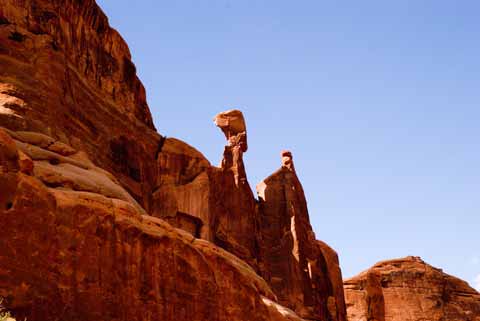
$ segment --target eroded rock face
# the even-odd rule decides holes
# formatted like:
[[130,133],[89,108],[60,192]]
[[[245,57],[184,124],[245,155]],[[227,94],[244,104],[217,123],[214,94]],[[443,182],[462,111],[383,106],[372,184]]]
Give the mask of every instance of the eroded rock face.
[[246,261],[256,268],[257,264],[257,240],[259,232],[256,225],[256,202],[251,188],[248,182],[242,155],[247,149],[247,142],[246,127],[243,115],[239,110],[232,110],[218,114],[214,119],[215,123],[225,134],[227,141],[224,151],[220,169],[213,169],[210,174],[212,183],[211,187],[213,192],[215,202],[213,212],[216,217],[215,232],[215,242]]
[[220,167],[212,166],[200,152],[183,142],[170,138],[165,139],[157,158],[158,173],[152,197],[152,215],[166,220],[175,226],[182,227],[195,235],[218,245],[242,259],[256,269],[258,264],[257,240],[259,232],[256,225],[256,202],[248,182],[243,161],[243,153],[247,150],[246,127],[243,115],[239,110],[233,110],[221,113],[215,117],[215,123],[224,133],[227,139],[222,161]]
[[331,287],[332,292],[329,292],[327,298],[327,307],[330,316],[333,321],[347,321],[345,300],[344,297],[343,280],[338,255],[336,251],[332,249],[329,245],[322,241],[317,240],[317,244],[325,260],[327,268],[328,277],[330,280],[332,288]]
[[154,191],[152,195],[152,206],[151,215],[161,218],[178,227],[189,225],[191,227],[187,229],[192,235],[211,241],[214,239],[212,226],[213,222],[213,218],[210,214],[210,181],[208,173],[211,166],[207,159],[197,150],[183,142],[173,138],[167,138],[163,143],[157,158],[158,174],[156,179]]
[[[93,1],[5,1],[0,5],[0,219],[3,225],[0,240],[0,297],[5,298],[4,304],[18,319],[51,320],[299,320],[294,313],[280,306],[267,283],[243,260],[205,240],[215,240],[218,223],[208,219],[225,207],[222,194],[210,193],[210,187],[225,179],[221,169],[212,167],[200,153],[181,141],[161,137],[154,129],[142,85],[138,79],[127,46],[115,30],[110,28],[106,17]],[[149,214],[176,213],[163,221]],[[191,233],[186,233],[169,225],[167,221]],[[248,249],[246,256],[253,257]]]
[[86,152],[97,165],[113,173],[130,194],[149,211],[151,189],[156,176],[155,159],[160,137],[155,131],[146,100],[145,89],[136,76],[135,67],[131,61],[129,49],[119,34],[109,27],[107,18],[93,0],[80,1],[40,0],[25,1],[3,0],[0,7],[0,125],[15,131],[24,131],[47,135],[61,143]]
[[[0,219],[2,226],[0,237],[0,296],[5,298],[5,304],[19,319],[38,320],[199,320],[260,320],[302,320],[296,312],[317,320],[343,320],[336,279],[341,277],[335,252],[316,243],[309,224],[303,192],[295,175],[294,185],[298,190],[291,195],[295,210],[295,247],[293,257],[302,263],[295,265],[288,256],[285,262],[298,270],[287,276],[294,288],[295,295],[279,302],[271,287],[277,280],[273,260],[275,254],[264,255],[273,240],[263,243],[264,236],[274,232],[261,228],[255,199],[247,179],[243,157],[248,148],[245,119],[240,111],[233,110],[218,114],[214,121],[227,138],[221,166],[215,167],[196,149],[177,139],[163,137],[155,131],[146,101],[144,88],[138,79],[127,46],[117,32],[109,27],[107,18],[93,0],[79,1],[39,0],[25,1],[3,0],[0,9]],[[285,155],[284,170],[294,173],[293,165]],[[278,213],[268,212],[272,217],[286,214],[280,205]],[[293,309],[281,306],[284,301]]]
[[38,137],[32,133],[8,131],[0,128],[0,219],[2,223],[2,233],[0,239],[0,297],[5,298],[4,304],[18,319],[39,320],[238,320],[301,320],[298,316],[275,303],[276,298],[265,281],[248,265],[231,254],[206,241],[194,238],[189,234],[173,228],[162,220],[147,215],[131,196],[121,187],[112,175],[92,164],[85,155],[69,146],[62,148],[68,155],[50,151],[44,142],[53,138],[45,136]]
[[466,282],[444,273],[440,270],[429,265],[417,257],[408,257],[400,259],[380,262],[368,270],[355,277],[344,282],[348,316],[349,321],[447,321],[480,321],[480,294],[469,286]]
[[325,244],[317,242],[309,220],[307,205],[302,187],[294,169],[292,154],[288,151],[282,151],[282,167],[258,185],[257,190],[259,198],[259,217],[261,234],[262,258],[262,275],[271,286],[278,298],[280,303],[292,309],[305,318],[319,320],[346,320],[343,295],[341,274],[336,253]]

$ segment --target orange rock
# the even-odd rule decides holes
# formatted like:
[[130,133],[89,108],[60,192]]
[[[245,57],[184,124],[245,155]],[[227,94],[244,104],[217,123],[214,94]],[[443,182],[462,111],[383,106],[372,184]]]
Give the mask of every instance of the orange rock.
[[[39,0],[27,1],[3,0],[0,9],[0,219],[2,226],[0,237],[0,296],[16,316],[30,320],[211,320],[225,321],[248,320],[301,320],[297,313],[323,321],[343,321],[341,295],[336,285],[341,277],[335,253],[317,244],[308,221],[306,203],[289,154],[284,155],[284,170],[297,191],[289,190],[288,199],[294,203],[295,215],[281,207],[278,213],[268,212],[272,220],[283,220],[286,212],[294,218],[290,237],[295,237],[294,255],[279,258],[279,267],[292,267],[294,272],[275,269],[273,259],[279,253],[270,250],[272,230],[258,217],[257,204],[247,179],[243,156],[248,147],[245,119],[240,111],[233,110],[218,114],[214,121],[227,138],[221,167],[212,166],[199,151],[178,139],[161,137],[155,130],[146,101],[144,88],[138,78],[127,46],[119,34],[108,25],[108,19],[93,0]],[[291,291],[278,290],[277,280],[283,276],[293,287]],[[275,295],[293,294],[279,301]],[[283,301],[295,310],[282,306]]]
[[[144,89],[137,77],[127,46],[117,32],[109,27],[107,19],[93,0],[79,1],[37,0],[28,2],[4,0],[0,9],[0,216],[3,225],[0,240],[0,296],[18,319],[39,320],[259,320],[299,320],[293,312],[284,313],[267,283],[252,268],[255,264],[255,201],[247,182],[240,154],[235,151],[227,153],[229,165],[223,168],[214,167],[195,149],[180,141],[161,137],[155,130],[146,102]],[[171,226],[166,221],[222,246],[232,253]],[[243,153],[246,149],[246,135],[239,133],[237,148]],[[238,128],[234,120],[230,125],[232,134]],[[243,209],[248,209],[247,221],[241,217]],[[247,260],[249,265],[231,253]],[[165,218],[161,220],[146,213]]]
[[107,18],[93,0],[81,1],[48,1],[44,0],[24,1],[4,0],[1,5],[0,46],[0,125],[17,132],[15,139],[30,144],[36,145],[65,156],[71,155],[82,149],[101,167],[113,173],[140,204],[148,209],[154,180],[156,175],[155,158],[161,135],[156,133],[146,101],[144,88],[136,76],[135,67],[131,61],[129,49],[119,34],[109,27]]
[[[222,163],[220,168],[211,165],[200,152],[187,144],[176,139],[168,138],[164,140],[158,153],[157,160],[158,173],[152,198],[152,215],[162,218],[177,227],[182,227],[197,237],[201,237],[218,245],[249,263],[253,268],[257,269],[257,239],[259,231],[257,231],[256,202],[247,179],[243,159],[244,146],[246,146],[246,127],[241,111],[229,111],[216,116],[216,121],[229,139],[225,148]],[[235,137],[241,137],[238,145]]]
[[247,141],[246,126],[243,114],[240,110],[229,110],[228,111],[222,112],[218,114],[214,117],[214,121],[215,125],[219,127],[225,135],[228,142],[231,147],[237,145],[241,146],[242,151],[246,152],[248,148]]
[[31,175],[33,174],[34,166],[34,164],[31,158],[27,155],[21,151],[18,151],[19,157],[19,161],[20,171],[24,173],[24,174]]
[[328,276],[330,280],[332,287],[331,295],[327,299],[327,306],[331,317],[333,321],[346,321],[347,319],[345,302],[344,295],[343,281],[342,274],[339,262],[338,254],[329,245],[322,241],[317,241],[317,245],[318,245],[322,254],[325,259],[327,270]]
[[290,308],[295,311],[301,316],[308,319],[345,321],[346,317],[342,286],[341,272],[335,252],[324,244],[316,241],[309,219],[307,205],[303,189],[295,171],[291,153],[287,151],[282,151],[282,167],[256,186],[259,199],[259,216],[261,236],[261,272],[264,277],[271,285],[281,304]]
[[[18,170],[18,145],[4,130],[0,130],[0,164],[5,164],[0,175],[0,219],[3,223],[0,238],[0,297],[5,298],[5,305],[18,319],[39,320],[199,320],[259,320],[301,320],[292,312],[285,313],[268,285],[248,264],[211,243],[174,228],[164,221],[147,215],[132,197],[125,197],[121,187],[104,172],[86,162],[75,165],[66,158],[48,166],[54,168],[69,165],[58,172],[52,169],[52,176],[61,175],[65,178],[52,181],[47,174],[35,170],[46,160],[34,159],[34,176],[27,176]],[[99,188],[93,189],[87,181],[97,182]],[[77,170],[89,172],[76,177]],[[38,146],[37,156],[46,150]]]
[[426,320],[433,321],[480,321],[480,294],[472,288],[465,282],[429,265],[417,257],[408,257],[397,259],[378,263],[368,270],[344,282],[348,316],[349,321],[406,321],[422,321]]

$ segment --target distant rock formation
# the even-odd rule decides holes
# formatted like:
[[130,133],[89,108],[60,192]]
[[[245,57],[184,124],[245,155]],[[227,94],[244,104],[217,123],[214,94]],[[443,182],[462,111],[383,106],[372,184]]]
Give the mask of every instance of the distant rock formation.
[[261,261],[263,275],[279,299],[280,303],[293,309],[300,315],[308,319],[346,321],[346,315],[343,295],[342,278],[336,253],[325,244],[316,241],[314,233],[310,224],[306,201],[302,186],[296,174],[291,152],[285,151],[281,152],[282,161],[282,167],[256,186],[259,199],[259,216],[263,257]]
[[407,257],[405,258],[386,261],[378,263],[368,270],[344,282],[348,316],[348,321],[476,321],[480,321],[480,294],[463,281],[427,264],[418,257]]

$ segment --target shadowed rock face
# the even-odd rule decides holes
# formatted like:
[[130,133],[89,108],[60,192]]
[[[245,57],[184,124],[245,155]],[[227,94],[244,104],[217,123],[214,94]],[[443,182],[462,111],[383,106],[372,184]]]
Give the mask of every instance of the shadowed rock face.
[[262,274],[270,285],[282,304],[291,308],[305,318],[321,320],[346,320],[341,274],[336,253],[325,244],[315,240],[315,236],[309,221],[307,205],[302,187],[295,172],[292,155],[289,151],[282,151],[282,167],[258,185],[257,190],[259,197],[259,217],[261,234],[262,258]]
[[408,257],[406,258],[380,262],[368,270],[355,277],[344,282],[348,317],[349,321],[447,321],[480,321],[480,294],[469,286],[466,282],[446,274],[440,270],[427,264],[417,257]]

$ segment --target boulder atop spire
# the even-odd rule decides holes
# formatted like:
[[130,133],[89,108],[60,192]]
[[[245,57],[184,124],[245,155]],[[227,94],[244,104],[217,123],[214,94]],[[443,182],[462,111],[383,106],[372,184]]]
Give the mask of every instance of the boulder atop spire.
[[246,124],[242,112],[234,109],[219,113],[214,117],[214,121],[215,125],[221,129],[225,136],[228,141],[229,146],[240,146],[243,152],[246,152],[248,148],[247,143]]

